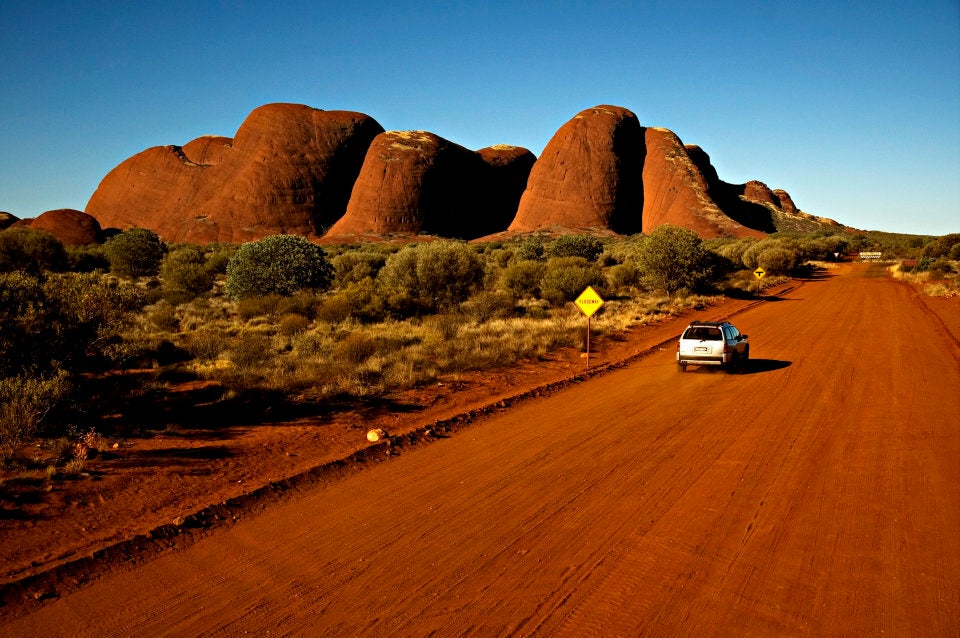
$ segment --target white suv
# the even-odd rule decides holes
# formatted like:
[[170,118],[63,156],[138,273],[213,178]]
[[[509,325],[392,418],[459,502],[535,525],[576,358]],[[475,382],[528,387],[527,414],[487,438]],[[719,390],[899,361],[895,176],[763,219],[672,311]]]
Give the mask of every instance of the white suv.
[[746,369],[749,359],[749,345],[746,341],[747,335],[741,334],[733,324],[726,322],[693,321],[682,333],[677,346],[677,361],[680,372],[685,371],[687,365],[721,366],[732,372]]

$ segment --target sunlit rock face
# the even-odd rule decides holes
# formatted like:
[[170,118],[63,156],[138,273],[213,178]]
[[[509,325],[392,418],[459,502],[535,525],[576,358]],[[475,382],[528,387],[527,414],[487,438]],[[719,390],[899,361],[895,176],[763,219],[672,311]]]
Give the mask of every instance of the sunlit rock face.
[[103,240],[102,229],[97,219],[87,213],[72,209],[58,209],[45,212],[32,220],[27,220],[31,229],[46,231],[57,238],[63,245],[84,245],[98,243]]
[[279,233],[319,236],[344,214],[355,181],[370,143],[383,129],[373,118],[360,113],[344,111],[324,111],[297,104],[268,104],[252,111],[233,137],[200,137],[185,145],[152,147],[122,162],[104,178],[86,206],[86,212],[96,217],[104,227],[126,228],[141,227],[152,229],[166,241],[213,242],[241,242]]

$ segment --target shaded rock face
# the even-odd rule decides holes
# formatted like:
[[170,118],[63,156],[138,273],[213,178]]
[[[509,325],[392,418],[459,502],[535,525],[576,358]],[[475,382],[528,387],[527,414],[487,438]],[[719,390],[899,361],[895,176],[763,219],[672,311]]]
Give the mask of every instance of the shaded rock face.
[[58,209],[45,212],[29,222],[29,228],[36,230],[43,230],[54,236],[64,245],[85,245],[103,242],[103,233],[99,222],[92,216],[84,212],[72,209]]
[[534,157],[528,150],[517,147],[493,147],[474,152],[426,131],[388,131],[377,136],[370,145],[344,215],[328,232],[327,238],[355,235],[413,235],[424,234],[466,239],[477,238],[506,228],[513,216]]
[[17,217],[7,212],[0,211],[0,230],[3,230],[11,226],[18,221]]
[[137,227],[151,228],[166,241],[187,241],[201,244],[216,241],[243,242],[282,232],[316,237],[343,215],[369,143],[384,130],[375,120],[361,113],[342,111],[324,111],[296,104],[268,104],[252,111],[232,139],[213,136],[200,137],[183,146],[152,147],[124,161],[104,178],[86,206],[86,212],[96,217],[104,227],[128,228]]
[[508,230],[524,232],[556,226],[573,229],[607,229],[626,234],[640,232],[644,195],[641,179],[644,151],[643,130],[635,114],[622,107],[601,105],[581,112],[562,126],[550,140],[532,168],[515,217]]

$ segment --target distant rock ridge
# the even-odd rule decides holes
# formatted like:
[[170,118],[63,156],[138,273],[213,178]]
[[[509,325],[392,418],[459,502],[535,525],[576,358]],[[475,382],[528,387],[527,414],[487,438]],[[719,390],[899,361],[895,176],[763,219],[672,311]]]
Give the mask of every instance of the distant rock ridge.
[[233,137],[201,136],[185,144],[151,147],[122,162],[105,176],[85,208],[105,228],[145,227],[156,231],[165,241],[243,242],[278,233],[294,233],[330,243],[430,236],[473,239],[533,232],[586,232],[609,235],[648,232],[664,223],[690,228],[704,237],[760,237],[784,227],[840,225],[799,211],[788,193],[754,180],[740,185],[721,181],[707,154],[699,146],[685,145],[670,129],[642,126],[635,114],[622,106],[601,105],[581,111],[557,130],[539,158],[523,147],[495,145],[474,152],[428,131],[386,131],[367,114],[345,111],[325,111],[297,104],[267,104],[252,111]]

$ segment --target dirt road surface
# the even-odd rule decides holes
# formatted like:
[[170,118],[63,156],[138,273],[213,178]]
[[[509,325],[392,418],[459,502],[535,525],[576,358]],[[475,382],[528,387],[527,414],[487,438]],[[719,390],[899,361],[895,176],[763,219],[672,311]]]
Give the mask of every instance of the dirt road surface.
[[696,368],[680,374],[669,348],[545,398],[526,400],[455,434],[292,498],[238,524],[129,570],[119,570],[0,627],[0,635],[136,635],[529,636],[958,636],[960,627],[960,353],[952,328],[925,307],[910,287],[882,276],[869,266],[855,266],[795,288],[779,299],[739,314],[735,322],[750,338],[754,365],[740,376]]

